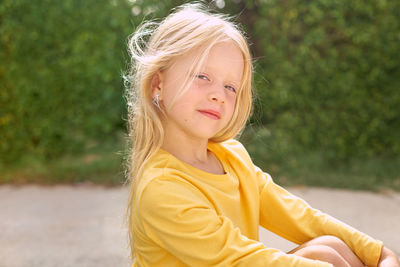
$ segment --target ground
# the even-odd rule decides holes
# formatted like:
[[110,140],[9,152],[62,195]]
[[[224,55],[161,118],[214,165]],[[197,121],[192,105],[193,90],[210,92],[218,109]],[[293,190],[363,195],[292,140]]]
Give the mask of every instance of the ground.
[[[100,186],[39,186],[35,185],[21,186],[2,185],[0,189],[0,267],[54,267],[83,267],[130,266],[126,228],[124,221],[124,215],[127,199],[128,191],[126,187],[119,187],[107,188]],[[398,222],[400,221],[400,194],[391,192],[377,194],[368,192],[301,187],[288,189],[293,193],[303,198],[314,207],[328,213],[333,216],[382,241],[400,256],[400,230]],[[265,230],[261,230],[260,240],[268,246],[288,251],[295,245],[272,234]]]

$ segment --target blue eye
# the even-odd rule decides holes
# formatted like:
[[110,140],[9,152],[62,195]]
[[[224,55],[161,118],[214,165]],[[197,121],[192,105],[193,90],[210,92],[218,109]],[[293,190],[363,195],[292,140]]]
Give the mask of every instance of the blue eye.
[[231,91],[236,93],[236,89],[234,87],[227,85],[226,84],[225,88]]
[[205,75],[199,74],[195,76],[200,79],[209,81],[209,78]]

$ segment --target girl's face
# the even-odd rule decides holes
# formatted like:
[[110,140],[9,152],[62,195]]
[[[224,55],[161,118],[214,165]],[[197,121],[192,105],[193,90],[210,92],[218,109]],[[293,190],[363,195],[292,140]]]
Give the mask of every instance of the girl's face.
[[[241,83],[244,66],[244,62],[242,54],[238,47],[232,42],[221,42],[212,47],[199,72],[193,73],[189,73],[190,68],[195,60],[200,56],[201,51],[198,49],[176,60],[172,66],[165,70],[159,73],[159,89],[160,99],[166,114],[165,127],[166,132],[177,137],[183,135],[193,139],[207,140],[211,138],[227,125],[231,119],[234,111],[237,94]],[[186,80],[190,81],[193,76],[194,80],[182,95],[182,86]]]

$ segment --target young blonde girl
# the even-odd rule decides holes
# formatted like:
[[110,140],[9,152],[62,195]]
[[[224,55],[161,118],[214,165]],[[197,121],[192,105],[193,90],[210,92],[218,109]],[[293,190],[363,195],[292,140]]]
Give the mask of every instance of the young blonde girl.
[[[128,211],[130,240],[133,266],[373,266],[399,266],[396,256],[378,241],[309,206],[302,200],[292,195],[274,183],[269,175],[254,166],[244,147],[233,138],[239,134],[249,117],[252,105],[252,62],[247,43],[240,30],[226,17],[211,13],[199,4],[188,4],[178,8],[160,23],[144,23],[130,39],[130,50],[133,60],[130,79],[133,85],[129,88],[129,128],[133,146],[131,156],[130,177],[131,181]],[[288,253],[267,247],[258,241],[258,230],[259,224],[300,246]]]

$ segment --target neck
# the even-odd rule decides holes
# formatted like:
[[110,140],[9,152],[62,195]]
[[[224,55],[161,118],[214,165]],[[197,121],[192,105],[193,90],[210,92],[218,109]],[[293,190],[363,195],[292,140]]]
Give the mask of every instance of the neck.
[[208,140],[191,139],[190,137],[184,135],[180,135],[177,133],[169,133],[166,131],[162,148],[181,160],[194,166],[197,163],[207,163],[208,159],[208,155],[207,148]]

